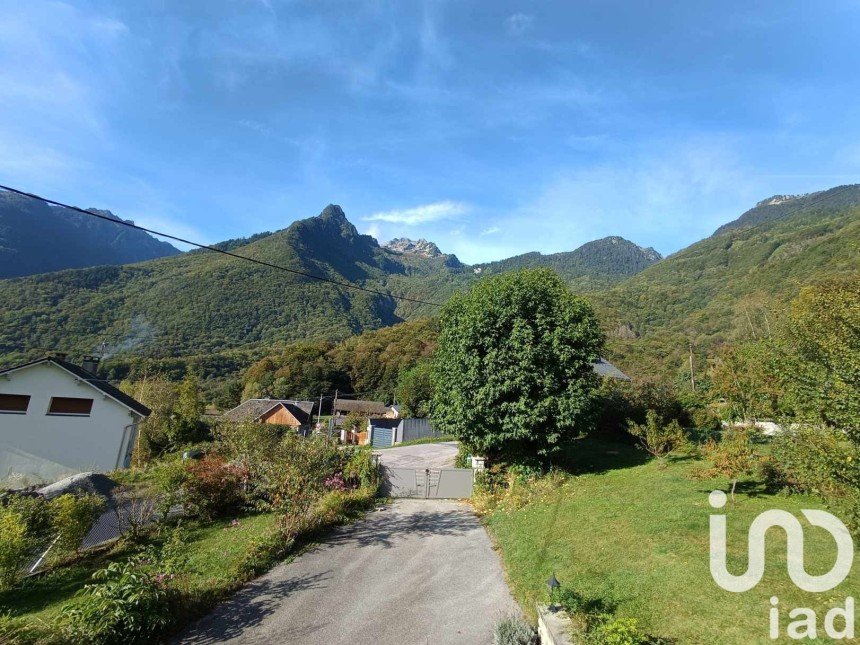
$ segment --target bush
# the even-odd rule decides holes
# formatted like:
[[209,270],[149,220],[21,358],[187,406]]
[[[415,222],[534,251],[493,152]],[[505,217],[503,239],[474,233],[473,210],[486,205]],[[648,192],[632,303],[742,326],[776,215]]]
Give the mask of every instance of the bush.
[[51,553],[54,560],[73,554],[79,553],[82,542],[104,509],[105,505],[104,499],[98,495],[88,494],[84,495],[64,494],[50,501],[50,511],[53,531],[58,534],[58,538]]
[[152,554],[142,553],[123,562],[116,562],[93,574],[94,583],[86,586],[79,594],[79,600],[63,610],[65,635],[74,643],[129,643],[147,641],[169,624],[170,609],[168,588],[162,576],[153,565]]
[[37,495],[11,494],[3,500],[7,508],[20,516],[27,527],[28,539],[36,550],[53,538],[52,531],[52,522],[49,504],[44,497]]
[[712,467],[697,474],[702,476],[711,477],[723,476],[729,478],[731,482],[731,497],[734,502],[737,482],[741,476],[752,474],[755,470],[759,461],[759,457],[755,451],[753,444],[754,432],[746,427],[738,427],[725,432],[720,442],[709,441],[704,448],[705,455],[712,463]]
[[774,439],[772,453],[775,467],[783,474],[784,485],[793,490],[817,495],[836,511],[844,522],[856,532],[860,532],[860,448],[841,431],[823,427],[802,427],[783,433]]
[[458,443],[458,449],[454,464],[454,468],[470,468],[472,467],[470,458],[472,453],[471,449],[467,447],[465,443],[462,441]]
[[185,477],[182,484],[182,500],[186,510],[205,519],[210,519],[237,513],[245,504],[245,487],[248,481],[249,473],[246,467],[229,463],[220,456],[209,455],[198,461],[189,461],[185,467]]
[[500,620],[495,627],[493,645],[538,645],[539,641],[537,634],[533,627],[517,616],[511,615]]
[[639,629],[637,620],[630,618],[615,618],[605,614],[598,617],[598,622],[588,633],[587,642],[594,645],[642,645],[655,642]]
[[656,458],[661,459],[671,452],[684,446],[687,442],[684,432],[677,420],[673,420],[665,424],[657,411],[652,409],[647,411],[645,424],[638,424],[632,421],[628,424],[628,430],[630,434],[638,439],[640,447]]
[[32,548],[28,539],[27,524],[21,515],[7,507],[0,507],[0,589],[12,588],[18,581],[22,570],[32,556]]
[[374,462],[372,454],[370,450],[365,448],[349,448],[341,452],[341,457],[345,458],[345,462],[342,468],[342,474],[346,482],[354,487],[363,486],[376,486],[378,479],[378,469]]

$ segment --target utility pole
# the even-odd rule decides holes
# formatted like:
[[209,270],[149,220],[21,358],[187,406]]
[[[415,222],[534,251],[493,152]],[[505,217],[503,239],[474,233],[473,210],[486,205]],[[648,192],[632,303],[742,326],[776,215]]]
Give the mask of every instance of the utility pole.
[[329,426],[331,431],[334,429],[334,425],[335,413],[338,396],[338,391],[336,388],[335,392],[333,402],[332,414]]
[[318,411],[318,425],[321,425],[321,415],[323,400],[323,396],[321,393]]
[[693,352],[692,343],[693,342],[689,341],[689,359],[690,377],[692,390],[695,392],[696,388],[694,377]]

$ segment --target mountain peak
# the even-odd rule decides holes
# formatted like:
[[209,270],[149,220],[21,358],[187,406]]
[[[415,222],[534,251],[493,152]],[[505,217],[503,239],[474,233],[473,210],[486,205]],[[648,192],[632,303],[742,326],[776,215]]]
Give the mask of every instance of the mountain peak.
[[802,216],[815,211],[822,211],[860,207],[860,184],[839,186],[825,190],[803,194],[785,194],[775,195],[761,201],[738,218],[719,227],[712,236],[721,234],[734,229],[764,225],[796,215]]
[[624,247],[628,249],[639,253],[645,262],[653,263],[663,259],[662,255],[652,247],[642,247],[627,239],[619,236],[610,236],[589,242],[581,246],[579,250],[588,251],[586,250],[601,248],[607,249],[613,246]]
[[422,257],[430,258],[441,257],[443,254],[435,243],[429,241],[423,238],[416,241],[406,238],[395,238],[383,246],[385,248],[398,253],[416,255]]
[[346,216],[341,206],[333,204],[330,204],[323,209],[319,216],[319,217],[323,219],[341,220],[346,221]]

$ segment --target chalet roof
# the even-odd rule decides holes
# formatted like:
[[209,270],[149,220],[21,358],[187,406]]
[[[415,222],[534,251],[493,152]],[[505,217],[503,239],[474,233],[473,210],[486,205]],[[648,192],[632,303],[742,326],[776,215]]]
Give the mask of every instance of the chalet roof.
[[625,374],[610,362],[602,358],[600,358],[597,362],[593,363],[593,369],[595,373],[604,378],[614,378],[616,379],[630,381],[630,377]]
[[353,412],[370,415],[385,415],[391,412],[390,407],[383,403],[374,401],[364,400],[358,400],[338,399],[334,406],[334,413],[342,412],[347,413]]
[[222,415],[226,420],[237,423],[255,421],[276,407],[282,405],[290,411],[301,424],[308,423],[311,419],[314,403],[310,401],[304,401],[284,399],[250,399]]
[[51,356],[38,359],[1,370],[0,375],[9,374],[19,370],[46,363],[53,364],[71,374],[79,380],[86,383],[114,400],[121,405],[144,417],[148,417],[151,413],[150,409],[109,382],[86,370],[81,367],[60,358]]

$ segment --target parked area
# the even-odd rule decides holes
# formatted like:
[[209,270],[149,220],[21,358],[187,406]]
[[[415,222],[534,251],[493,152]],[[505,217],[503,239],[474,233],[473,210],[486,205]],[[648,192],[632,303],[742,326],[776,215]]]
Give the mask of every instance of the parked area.
[[458,448],[457,442],[448,441],[445,442],[422,444],[392,448],[378,451],[380,464],[392,468],[453,468]]
[[404,643],[492,643],[493,627],[501,616],[518,610],[506,586],[500,562],[483,527],[466,503],[444,500],[407,500],[403,499],[369,514],[364,520],[338,530],[321,545],[259,578],[185,633],[178,642],[203,644],[227,642],[260,643],[379,645],[400,645]]

